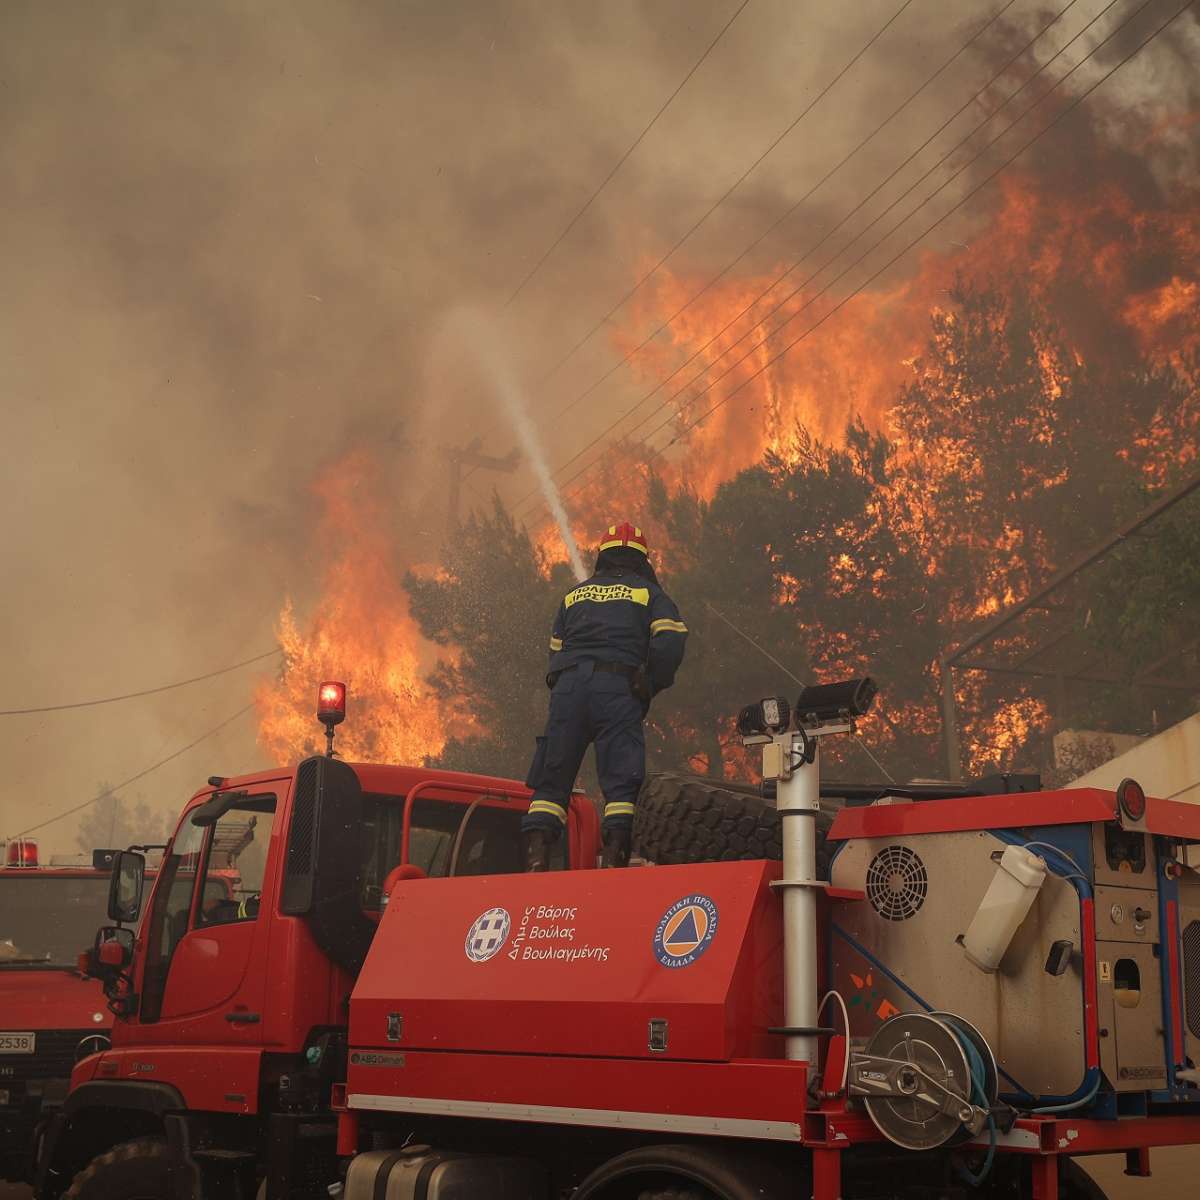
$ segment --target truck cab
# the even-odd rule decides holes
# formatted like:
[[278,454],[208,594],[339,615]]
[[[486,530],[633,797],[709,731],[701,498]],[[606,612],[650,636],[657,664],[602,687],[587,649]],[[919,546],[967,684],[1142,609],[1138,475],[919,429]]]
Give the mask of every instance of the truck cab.
[[[236,1172],[237,1152],[255,1159],[266,1151],[277,1175],[303,1170],[307,1160],[332,1158],[334,1125],[328,1106],[330,1084],[344,1078],[349,994],[390,897],[397,888],[418,888],[430,877],[509,875],[521,871],[520,821],[532,793],[516,781],[414,767],[345,763],[333,757],[314,757],[290,769],[209,781],[186,805],[147,900],[109,913],[142,924],[135,938],[121,925],[102,931],[96,944],[120,946],[94,963],[118,1015],[110,1047],[77,1063],[68,1102],[55,1122],[38,1170],[38,1195],[58,1197],[93,1157],[139,1136],[202,1145],[219,1139],[224,1151],[207,1168]],[[591,802],[576,794],[552,870],[596,866],[599,822]],[[141,864],[121,855],[118,874],[135,880]],[[407,969],[420,973],[419,957]]]
[[54,856],[48,864],[41,861],[36,840],[23,838],[8,843],[0,871],[0,1179],[16,1182],[27,1179],[31,1165],[31,1149],[45,1120],[65,1100],[74,1061],[107,1046],[113,1020],[98,980],[86,978],[78,969],[79,952],[92,943],[97,924],[103,921],[115,852],[100,848],[90,855]]

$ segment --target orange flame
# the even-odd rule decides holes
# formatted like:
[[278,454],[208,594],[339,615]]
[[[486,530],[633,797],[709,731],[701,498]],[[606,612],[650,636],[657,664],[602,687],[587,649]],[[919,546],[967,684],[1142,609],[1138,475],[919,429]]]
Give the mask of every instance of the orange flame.
[[289,599],[280,617],[277,632],[285,656],[283,673],[277,681],[261,686],[256,696],[260,744],[281,762],[324,750],[324,734],[315,717],[319,683],[335,679],[348,684],[347,721],[338,730],[337,752],[348,760],[416,764],[440,752],[446,740],[442,722],[423,682],[422,665],[430,653],[409,613],[394,543],[388,535],[376,466],[368,454],[359,451],[338,462],[321,477],[314,489],[324,509],[317,540],[326,558],[319,599],[310,618],[302,624]]

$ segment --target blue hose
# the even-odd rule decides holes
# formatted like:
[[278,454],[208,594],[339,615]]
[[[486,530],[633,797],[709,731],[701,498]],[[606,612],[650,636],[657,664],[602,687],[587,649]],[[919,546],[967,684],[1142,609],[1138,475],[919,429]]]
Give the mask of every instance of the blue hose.
[[[971,1102],[979,1107],[990,1108],[990,1101],[986,1093],[987,1072],[983,1059],[973,1042],[952,1025],[948,1025],[962,1047],[968,1064],[971,1081]],[[972,1187],[979,1187],[985,1182],[993,1165],[996,1150],[997,1132],[994,1119],[989,1113],[987,1124],[989,1132],[989,1145],[983,1164],[978,1172],[973,1172],[961,1163],[958,1168],[959,1176]]]

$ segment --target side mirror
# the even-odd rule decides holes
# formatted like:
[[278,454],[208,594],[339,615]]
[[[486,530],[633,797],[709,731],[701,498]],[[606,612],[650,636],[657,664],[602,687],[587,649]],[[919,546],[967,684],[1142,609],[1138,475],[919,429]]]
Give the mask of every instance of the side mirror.
[[134,935],[132,930],[117,926],[105,926],[98,929],[92,949],[81,956],[80,967],[83,974],[102,980],[106,985],[114,983],[133,961]]
[[114,857],[108,900],[107,913],[109,919],[119,923],[135,923],[140,913],[145,871],[145,859],[142,854],[130,851],[117,851]]

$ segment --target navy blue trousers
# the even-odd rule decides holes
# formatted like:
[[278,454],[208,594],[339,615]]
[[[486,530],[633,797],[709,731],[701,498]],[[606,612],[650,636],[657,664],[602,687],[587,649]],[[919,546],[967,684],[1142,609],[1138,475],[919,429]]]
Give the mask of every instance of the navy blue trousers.
[[636,800],[645,775],[645,746],[642,703],[632,693],[629,679],[619,674],[595,671],[589,660],[560,674],[551,692],[548,720],[544,737],[539,739],[526,784],[535,791],[529,809],[522,822],[522,830],[542,829],[556,836],[565,824],[570,795],[589,744],[594,744],[598,777],[605,800],[604,829],[631,828]]

